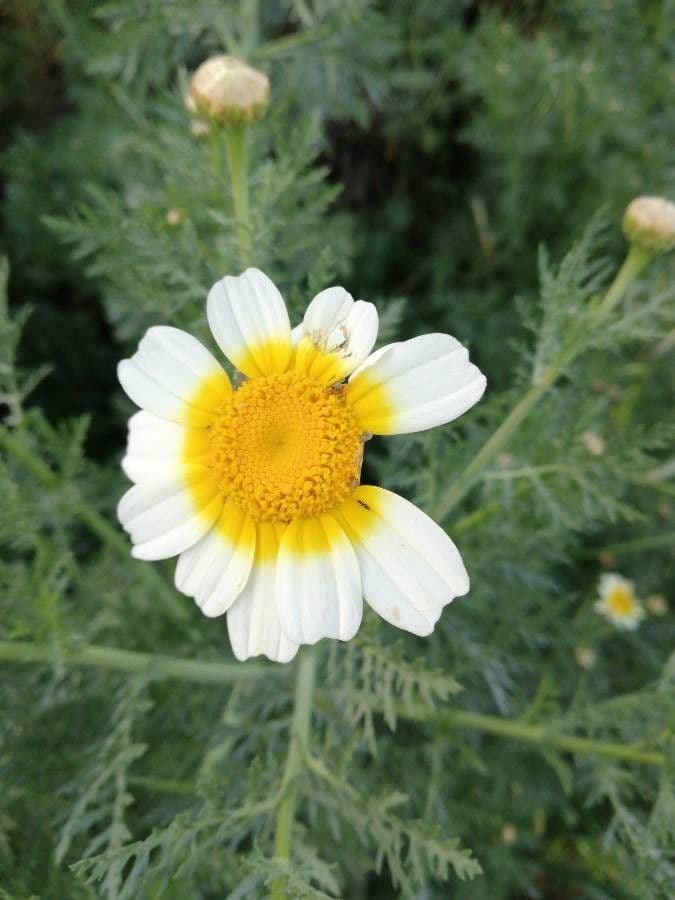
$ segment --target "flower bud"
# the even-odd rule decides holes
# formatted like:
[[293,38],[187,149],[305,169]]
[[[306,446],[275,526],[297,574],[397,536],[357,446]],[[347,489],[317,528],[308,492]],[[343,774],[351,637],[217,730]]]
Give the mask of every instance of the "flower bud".
[[606,446],[603,438],[598,434],[590,430],[584,432],[581,438],[583,444],[588,451],[590,453],[595,456],[600,456],[604,454]]
[[583,669],[588,670],[594,667],[597,661],[597,656],[595,650],[591,647],[587,645],[579,645],[574,648],[574,654],[577,664]]
[[201,119],[197,118],[193,118],[190,128],[193,137],[197,138],[201,138],[208,134],[210,130],[208,123]]
[[652,615],[659,616],[664,616],[668,611],[668,604],[666,598],[660,594],[655,594],[648,596],[645,600],[645,606]]
[[658,254],[667,253],[675,248],[675,204],[659,197],[649,197],[645,196],[634,199],[627,208],[623,220],[623,230],[628,241],[643,248],[651,253]]
[[265,74],[249,66],[244,62],[232,56],[226,55],[218,55],[207,60],[201,64],[192,76],[186,101],[186,105],[190,112],[198,118],[214,121],[224,124],[236,124],[255,121],[261,117],[269,100],[270,91],[269,80]]

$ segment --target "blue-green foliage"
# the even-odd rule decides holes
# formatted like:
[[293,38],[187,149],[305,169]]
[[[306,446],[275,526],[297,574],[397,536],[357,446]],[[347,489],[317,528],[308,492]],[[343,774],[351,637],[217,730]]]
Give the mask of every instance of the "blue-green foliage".
[[[401,0],[289,0],[285,3],[33,0],[7,4],[7,37],[0,48],[4,251],[9,256],[11,309],[5,299],[6,264],[0,273],[0,543],[0,652],[3,702],[0,728],[0,898],[256,898],[280,883],[292,898],[603,898],[669,900],[675,880],[674,615],[648,615],[638,631],[622,634],[592,611],[598,578],[607,567],[635,580],[639,596],[673,594],[673,263],[657,260],[599,328],[596,312],[624,254],[618,223],[625,203],[640,192],[675,196],[672,0],[500,4]],[[152,324],[173,323],[209,342],[203,300],[215,278],[240,270],[224,150],[217,135],[193,136],[183,102],[188,73],[211,52],[241,55],[270,74],[273,103],[250,135],[250,188],[255,263],[278,281],[296,321],[311,295],[332,282],[379,303],[383,342],[430,330],[450,332],[465,342],[488,376],[488,395],[461,423],[370,445],[363,479],[398,491],[441,519],[461,549],[472,579],[471,593],[446,609],[431,639],[403,636],[370,614],[350,645],[322,642],[310,742],[302,767],[291,864],[273,858],[274,817],[283,796],[293,690],[292,667],[233,664],[223,620],[204,619],[171,585],[172,565],[134,562],[113,510],[127,483],[119,469],[129,405],[114,380],[114,365]],[[458,505],[450,505],[463,471],[513,406],[558,363],[560,375]]]

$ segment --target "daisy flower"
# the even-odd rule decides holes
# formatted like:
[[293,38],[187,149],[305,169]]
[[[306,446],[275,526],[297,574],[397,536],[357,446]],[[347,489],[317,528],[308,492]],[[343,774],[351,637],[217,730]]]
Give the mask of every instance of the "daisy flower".
[[644,616],[644,610],[635,593],[633,582],[616,573],[606,573],[601,576],[598,588],[599,598],[594,605],[595,610],[618,628],[633,630],[637,627]]
[[134,484],[120,500],[117,516],[133,542],[132,556],[148,561],[178,556],[174,583],[209,616],[225,615],[234,655],[241,660],[260,654],[284,663],[294,657],[300,644],[312,644],[325,637],[349,641],[360,627],[363,599],[387,622],[418,635],[430,635],[445,605],[469,590],[469,580],[458,550],[443,530],[411,502],[383,488],[359,485],[364,445],[369,436],[420,432],[455,419],[479,401],[487,382],[459,342],[446,334],[428,334],[372,351],[379,322],[374,304],[354,300],[341,286],[324,290],[311,301],[301,324],[292,331],[285,303],[271,279],[255,268],[237,277],[227,276],[213,285],[207,300],[207,318],[217,345],[243,377],[233,384],[212,354],[194,336],[170,326],[151,327],[133,356],[119,363],[118,377],[127,395],[142,409],[130,418],[127,451],[121,465]]

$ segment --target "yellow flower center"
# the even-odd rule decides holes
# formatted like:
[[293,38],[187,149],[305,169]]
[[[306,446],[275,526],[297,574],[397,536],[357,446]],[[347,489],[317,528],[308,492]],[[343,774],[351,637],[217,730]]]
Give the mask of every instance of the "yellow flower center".
[[311,518],[337,507],[359,483],[363,449],[362,432],[341,387],[328,387],[305,375],[295,372],[252,378],[234,390],[231,399],[208,428],[208,446],[206,460],[223,495],[258,521],[287,522],[300,518]]
[[606,599],[606,603],[611,612],[618,616],[628,616],[634,611],[634,599],[630,590],[623,586],[616,586],[611,590]]

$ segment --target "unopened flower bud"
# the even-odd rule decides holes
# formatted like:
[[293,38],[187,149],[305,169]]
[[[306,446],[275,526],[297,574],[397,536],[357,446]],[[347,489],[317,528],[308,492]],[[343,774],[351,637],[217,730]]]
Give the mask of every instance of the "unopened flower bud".
[[664,616],[668,611],[668,604],[665,597],[660,594],[655,594],[648,596],[645,600],[645,605],[651,614],[657,616]]
[[637,198],[630,203],[626,210],[623,220],[623,230],[628,241],[643,248],[651,253],[658,254],[667,253],[675,248],[675,204],[659,197],[645,197]]
[[595,456],[600,456],[604,454],[605,450],[605,442],[599,434],[589,430],[582,435],[582,442],[589,453]]
[[603,568],[609,568],[615,565],[616,560],[614,555],[611,551],[607,550],[601,550],[598,554],[598,560],[600,564]]
[[597,661],[597,656],[595,650],[591,647],[587,645],[579,645],[574,648],[574,654],[577,664],[583,669],[588,670],[594,667]]
[[201,138],[210,132],[209,124],[202,119],[194,118],[190,127],[192,135],[196,138]]
[[269,100],[270,91],[269,80],[265,74],[253,68],[235,57],[227,55],[218,55],[207,60],[198,67],[191,79],[186,104],[191,113],[199,118],[218,122],[224,124],[236,124],[255,121],[261,117]]

